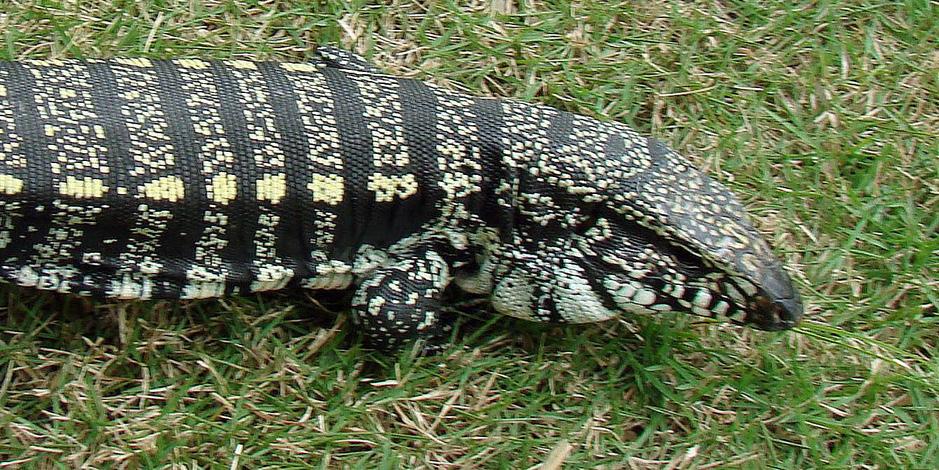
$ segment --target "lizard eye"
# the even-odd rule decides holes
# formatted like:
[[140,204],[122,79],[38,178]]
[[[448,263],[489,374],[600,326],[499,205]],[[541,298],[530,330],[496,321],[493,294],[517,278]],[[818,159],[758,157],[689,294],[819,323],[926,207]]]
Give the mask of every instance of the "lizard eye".
[[600,220],[602,216],[596,208],[592,206],[588,206],[579,214],[578,219],[573,225],[573,232],[579,235],[587,235],[600,228]]
[[596,226],[597,221],[598,217],[596,213],[591,211],[590,213],[583,216],[574,229],[579,233],[584,233]]

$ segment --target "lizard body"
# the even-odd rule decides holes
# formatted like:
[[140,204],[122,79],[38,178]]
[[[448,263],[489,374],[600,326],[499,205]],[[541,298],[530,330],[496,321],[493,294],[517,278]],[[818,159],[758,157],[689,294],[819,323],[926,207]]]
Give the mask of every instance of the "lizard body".
[[323,47],[312,63],[136,59],[0,62],[0,278],[25,286],[74,294],[126,299],[211,297],[290,288],[353,289],[353,315],[371,344],[388,349],[416,339],[438,339],[447,326],[440,313],[441,292],[453,281],[466,291],[490,295],[497,312],[537,321],[597,322],[619,314],[678,310],[776,330],[793,326],[802,314],[801,301],[790,280],[731,193],[656,140],[641,136],[626,126],[525,103],[469,96],[382,73],[357,56]]

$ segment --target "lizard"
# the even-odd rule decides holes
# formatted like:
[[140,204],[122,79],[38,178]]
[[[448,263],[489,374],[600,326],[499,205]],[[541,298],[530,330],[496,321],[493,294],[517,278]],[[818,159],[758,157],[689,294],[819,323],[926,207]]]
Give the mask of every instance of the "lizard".
[[0,62],[0,278],[17,285],[65,293],[116,299],[195,299],[286,289],[350,289],[352,318],[370,347],[393,350],[409,342],[444,343],[454,320],[442,301],[449,286],[488,297],[495,312],[532,321],[568,323],[598,322],[622,315],[677,311],[721,319],[770,331],[795,327],[804,311],[793,282],[734,194],[665,145],[623,124],[513,100],[467,95],[421,81],[387,74],[353,52],[320,46],[311,60],[301,63],[230,60],[128,58]]

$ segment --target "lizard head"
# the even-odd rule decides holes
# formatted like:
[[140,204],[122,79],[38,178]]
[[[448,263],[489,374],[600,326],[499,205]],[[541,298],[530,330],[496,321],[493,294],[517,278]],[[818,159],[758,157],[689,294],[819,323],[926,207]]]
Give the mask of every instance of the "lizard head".
[[521,248],[503,256],[512,259],[499,274],[493,290],[494,306],[507,313],[513,310],[528,318],[572,322],[597,321],[622,313],[648,313],[678,311],[719,318],[771,331],[795,327],[803,313],[802,302],[790,279],[758,231],[751,225],[741,204],[727,188],[693,168],[689,162],[654,139],[644,138],[625,126],[574,117],[571,134],[580,138],[556,139],[557,143],[532,162],[532,169],[521,176],[516,240],[511,245]]

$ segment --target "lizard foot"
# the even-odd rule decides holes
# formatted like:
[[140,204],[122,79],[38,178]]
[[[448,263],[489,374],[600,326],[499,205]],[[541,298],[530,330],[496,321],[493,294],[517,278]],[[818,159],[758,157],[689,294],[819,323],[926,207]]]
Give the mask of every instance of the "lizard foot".
[[352,301],[353,319],[363,332],[366,344],[380,350],[393,350],[416,340],[424,340],[424,353],[435,353],[445,348],[451,326],[447,322],[453,318],[442,318],[440,298],[449,280],[448,265],[438,253],[428,248],[417,248],[377,269],[361,282],[354,293]]

